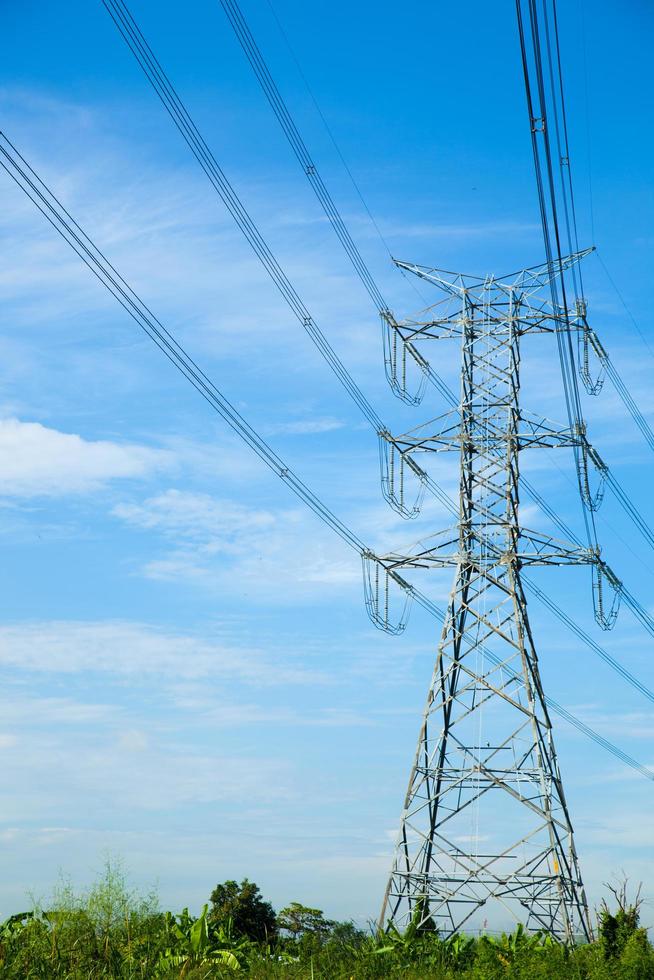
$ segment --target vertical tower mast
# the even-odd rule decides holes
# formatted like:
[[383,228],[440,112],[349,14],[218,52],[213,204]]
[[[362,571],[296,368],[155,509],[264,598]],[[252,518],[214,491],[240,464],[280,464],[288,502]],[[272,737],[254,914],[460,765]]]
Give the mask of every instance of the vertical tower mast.
[[459,520],[455,530],[409,556],[388,556],[394,567],[455,567],[454,581],[407,792],[395,856],[381,915],[381,925],[436,927],[444,934],[481,925],[495,904],[532,929],[544,929],[563,940],[589,935],[588,912],[534,647],[520,573],[525,564],[563,564],[592,561],[592,554],[522,528],[519,513],[519,453],[526,446],[573,445],[576,434],[520,411],[520,340],[522,333],[556,331],[561,313],[536,297],[549,278],[546,266],[501,279],[459,276],[449,281],[434,270],[404,266],[446,291],[446,315],[427,322],[402,324],[403,339],[461,337],[461,402],[458,410],[445,416],[439,433],[417,430],[397,440],[406,453],[458,449],[460,459]]

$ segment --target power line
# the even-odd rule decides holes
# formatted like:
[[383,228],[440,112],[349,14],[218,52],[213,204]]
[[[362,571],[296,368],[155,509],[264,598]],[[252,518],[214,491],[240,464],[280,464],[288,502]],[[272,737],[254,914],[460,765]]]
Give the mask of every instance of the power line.
[[586,20],[584,6],[584,0],[579,0],[582,48],[582,56],[584,75],[584,90],[586,121],[587,174],[589,198],[591,241],[596,242],[592,176],[592,161],[590,129],[590,111],[588,78],[589,74],[588,69]]
[[[123,0],[102,0],[112,19],[184,139],[239,226],[296,315],[351,396],[378,433],[387,430],[381,419],[351,378],[324,336],[315,324],[252,221],[191,118],[181,99],[168,78]],[[357,250],[342,219],[334,217],[337,211],[319,175],[315,172],[308,175],[338,234],[357,268],[366,270],[362,274],[369,286],[369,293],[380,310],[385,308],[385,302]],[[253,53],[252,59],[267,87],[266,91],[300,162],[307,171],[315,170],[315,166],[261,56],[255,62]],[[459,400],[427,363],[427,369],[440,386],[448,402],[455,407]],[[238,21],[243,38],[250,38],[248,50],[254,50],[255,43],[242,17]],[[420,470],[420,478],[426,481],[428,476]],[[434,482],[428,483],[434,492]],[[440,487],[435,494],[440,496]]]
[[[596,465],[631,518],[651,544],[653,535],[648,526],[598,455],[586,441],[584,422],[576,377],[576,365],[571,339],[571,329],[560,238],[553,160],[550,139],[537,6],[535,0],[526,0],[532,41],[532,55],[536,94],[532,92],[531,75],[522,10],[522,0],[516,0],[521,51],[539,203],[547,263],[552,272],[551,281],[553,307],[560,309],[564,327],[557,335],[568,417],[571,429],[580,433],[581,439],[574,449],[578,482],[589,547],[599,553],[593,506],[587,495],[587,469],[589,456]],[[557,140],[565,220],[569,242],[576,242],[576,219],[572,195],[558,35],[555,0],[552,0],[558,79],[558,92],[562,114],[562,127],[558,120],[558,106],[547,7],[544,19],[547,61],[552,89],[554,128]],[[608,374],[618,389],[644,434],[650,431],[654,450],[654,437],[598,340],[596,349]],[[653,622],[621,585],[620,592],[647,630]],[[602,621],[601,584],[604,567],[600,562],[596,571],[595,609],[598,621]],[[558,299],[557,277],[561,288],[562,302]],[[544,181],[541,153],[544,160],[546,179]],[[614,620],[611,616],[605,625],[610,625]]]
[[[383,312],[387,305],[350,235],[316,167],[296,124],[292,118],[240,8],[237,0],[221,0],[221,4],[251,67],[302,168],[306,174],[341,243],[379,312]],[[554,113],[560,159],[562,172],[566,172],[570,204],[564,198],[565,214],[570,253],[579,249],[573,190],[558,33],[558,25],[555,20],[556,34],[556,61],[562,113],[562,127],[558,122],[558,113]],[[654,545],[654,534],[637,510],[606,465],[602,462],[600,472],[608,481],[617,499],[649,543]],[[363,204],[374,224],[374,220],[369,210],[311,90],[270,0],[268,4],[308,91],[344,166],[349,174]],[[563,526],[554,512],[532,486],[522,481],[529,493],[559,526]],[[548,34],[548,52],[551,83],[554,88],[553,58]],[[427,486],[440,500],[440,488],[436,488],[433,481],[426,479]],[[456,404],[456,398],[446,385],[445,394],[449,403]],[[576,275],[576,265],[572,265],[572,275]],[[575,537],[566,528],[569,537]],[[377,229],[387,248],[387,244]]]
[[369,551],[362,541],[321,502],[247,422],[131,288],[106,257],[92,242],[56,197],[46,186],[4,133],[0,132],[0,162],[9,175],[27,195],[64,240],[69,244],[96,277],[115,298],[171,362],[263,461],[327,524],[352,548],[360,553]]
[[[267,0],[268,6],[299,74],[332,144],[354,188],[357,195],[389,257],[393,258],[390,247],[364,197],[360,187],[353,174],[343,154],[332,130],[309,84],[307,77],[293,48],[289,38],[271,1]],[[241,18],[247,25],[241,11]]]
[[[393,322],[394,318],[390,309],[341,216],[291,115],[246,22],[238,3],[233,0],[221,0],[224,11],[271,107],[299,163],[352,265],[383,321]],[[429,378],[445,397],[449,397],[445,383],[436,372],[428,371],[425,360],[412,344],[403,345],[403,350],[408,352],[424,376]],[[389,382],[394,392],[409,403],[417,403],[422,398],[422,387],[415,396],[409,396],[404,379],[401,383],[391,369],[388,352],[385,360]],[[132,33],[140,32],[123,0],[102,0],[108,8],[112,6],[123,24],[128,24]],[[370,217],[374,221],[338,147],[338,152]],[[335,146],[335,140],[314,99],[317,108]]]
[[[547,60],[550,81],[552,113],[558,150],[561,195],[568,241],[578,249],[577,223],[568,139],[556,0],[551,0],[553,44],[550,29],[550,20],[547,14],[547,6],[543,3]],[[638,428],[650,447],[654,452],[654,432],[630,392],[608,354],[592,329],[584,321],[582,333],[585,350],[584,359],[587,360],[587,347],[589,343],[594,349],[599,361]],[[581,300],[584,307],[582,270],[573,268],[572,275],[577,306]],[[600,262],[645,345],[652,352],[638,325],[629,312],[616,285],[611,278],[602,259],[598,254]],[[542,132],[546,155],[549,162],[549,134],[544,97],[541,104],[543,123]],[[579,363],[589,394],[597,394],[601,387],[601,381],[595,384],[590,381],[587,365]],[[530,0],[533,29],[537,32],[538,19],[535,3]],[[551,206],[554,223],[556,229],[556,197],[552,184],[551,193]],[[541,71],[539,53],[535,52],[536,72]],[[561,282],[565,297],[564,278],[561,274]],[[579,284],[575,281],[578,274]]]
[[[572,345],[558,217],[553,165],[548,128],[547,109],[538,15],[534,0],[527,0],[533,67],[535,78],[535,94],[532,88],[530,66],[522,7],[523,0],[516,0],[516,6],[525,90],[526,95],[539,206],[547,264],[550,271],[550,284],[553,310],[560,310],[564,326],[556,332],[557,345],[568,420],[571,431],[581,433],[586,431],[577,382],[576,365]],[[573,448],[578,486],[588,545],[599,552],[594,516],[585,499],[583,460],[578,443]],[[545,178],[541,161],[541,146],[545,164]],[[557,285],[557,278],[561,289],[561,300]]]
[[146,77],[216,191],[299,322],[307,332],[346,390],[376,432],[381,432],[384,428],[382,421],[323,334],[267,244],[190,117],[187,110],[124,4],[107,0],[102,1]]
[[629,684],[641,693],[650,701],[654,703],[654,692],[623,666],[605,650],[566,613],[539,587],[530,579],[525,578],[524,582],[529,591],[535,596],[572,632],[586,645]]
[[[123,0],[102,0],[112,19],[181,134],[250,244],[300,322],[345,388],[379,436],[382,459],[382,489],[388,502],[405,517],[417,513],[416,507],[411,511],[394,495],[384,474],[383,454],[389,435],[387,428],[313,320],[223,172]],[[282,99],[235,0],[221,0],[232,25],[295,153],[348,255],[380,312],[386,309],[385,301],[359,253],[316,168],[305,144]],[[569,406],[569,419],[576,419],[577,431],[584,431],[571,346],[566,352],[559,330],[557,338],[567,398],[572,397],[575,407]],[[406,456],[407,463],[422,485],[455,514],[458,510],[444,490],[418,465]],[[611,487],[643,532],[647,532],[647,526],[611,474]],[[522,483],[532,497],[573,540],[577,537],[561,522],[552,509],[528,482]],[[583,512],[591,545],[599,555],[593,514],[584,507]],[[597,567],[595,597],[597,621],[606,628],[597,599],[601,597],[601,568]],[[458,401],[449,387],[435,375],[449,402],[456,405]],[[584,457],[578,459],[578,472],[584,472],[586,447],[584,443]],[[645,625],[644,610],[639,616]],[[561,264],[560,246],[556,246]],[[430,365],[425,361],[428,372],[432,372]],[[602,463],[604,474],[609,469]]]
[[[252,69],[296,157],[354,267],[379,312],[388,312],[387,304],[360,254],[319,173],[303,139],[284,101],[236,0],[221,0],[221,4]],[[572,182],[557,20],[554,12],[556,62],[562,121],[559,126],[555,85],[554,59],[547,20],[546,25],[547,55],[562,180],[567,182],[568,193],[563,196],[565,220],[570,251],[579,250]],[[564,385],[569,406],[569,418],[572,422],[570,397],[575,406],[574,412],[577,427],[585,430],[576,380],[576,372],[571,348],[566,352],[558,333],[559,348]],[[617,499],[649,543],[654,542],[654,534],[603,462],[599,471],[608,481]],[[606,369],[632,410],[642,431],[647,432],[646,423],[607,356],[603,351]],[[585,443],[577,465],[583,474],[583,488],[587,483],[587,447]],[[438,375],[433,376],[450,404],[457,404],[455,396]],[[592,545],[598,547],[593,517],[589,520],[584,508],[584,515]],[[576,293],[583,292],[583,286],[578,289],[576,283],[576,265],[572,265]],[[433,489],[433,481],[427,481],[423,471],[420,478]],[[579,485],[583,500],[589,496]],[[124,6],[122,0],[107,0]],[[551,509],[547,508],[554,520],[559,523]],[[556,211],[554,206],[553,215],[556,228]],[[533,497],[533,488],[527,486],[528,491]],[[594,459],[600,459],[590,447]],[[560,246],[557,258],[561,263]],[[541,498],[537,500],[540,505],[545,506]],[[338,150],[345,166],[345,160]]]
[[[32,202],[55,230],[76,253],[96,278],[114,297],[128,314],[204,399],[257,455],[304,503],[352,549],[379,566],[379,559],[364,544],[308,487],[248,423],[132,289],[103,253],[92,241],[10,141],[4,133],[0,132],[0,165]],[[571,724],[621,761],[653,781],[654,775],[641,764],[604,738],[553,700],[548,699],[548,704]],[[445,613],[435,603],[392,571],[384,568],[384,572],[412,599],[428,612],[442,621]]]
[[341,217],[339,212],[321,177],[304,141],[285,104],[237,3],[233,0],[221,0],[221,5],[274,113],[280,124],[296,157],[333,227],[356,272],[380,314],[388,312],[389,308]]
[[654,357],[654,352],[636,319],[627,304],[623,294],[611,274],[603,258],[600,250],[596,249],[595,253],[600,264],[607,278],[638,335],[651,356]]

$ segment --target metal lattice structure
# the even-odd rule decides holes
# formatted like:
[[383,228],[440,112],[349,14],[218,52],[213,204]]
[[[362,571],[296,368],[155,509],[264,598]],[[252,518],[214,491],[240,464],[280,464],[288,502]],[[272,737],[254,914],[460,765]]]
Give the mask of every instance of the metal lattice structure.
[[[455,528],[420,543],[409,555],[388,555],[388,568],[455,566],[455,576],[403,811],[398,842],[381,915],[381,925],[436,927],[445,935],[476,926],[496,903],[531,929],[542,929],[565,941],[589,934],[588,910],[538,666],[520,573],[524,565],[594,563],[596,554],[522,527],[519,510],[519,456],[526,447],[579,446],[580,434],[523,412],[520,406],[520,342],[523,334],[575,328],[577,312],[556,310],[541,296],[551,277],[546,265],[501,278],[450,277],[435,270],[402,263],[403,267],[443,289],[446,297],[430,311],[439,313],[428,320],[406,321],[397,327],[403,341],[459,337],[461,342],[461,405],[438,420],[394,440],[404,453],[458,450],[460,459],[459,519]],[[577,253],[564,261],[567,266],[580,259]]]

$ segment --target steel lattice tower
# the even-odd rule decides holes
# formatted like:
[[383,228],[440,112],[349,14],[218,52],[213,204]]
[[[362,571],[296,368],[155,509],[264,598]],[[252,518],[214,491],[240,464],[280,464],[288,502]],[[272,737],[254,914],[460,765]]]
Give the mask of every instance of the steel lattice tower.
[[[455,576],[405,802],[395,855],[380,921],[404,929],[410,922],[448,934],[477,925],[497,902],[530,929],[543,929],[564,941],[589,934],[588,911],[522,584],[521,571],[524,565],[592,563],[594,554],[523,528],[519,512],[519,456],[526,447],[579,445],[578,434],[520,410],[520,336],[573,328],[579,311],[565,313],[538,296],[551,281],[547,265],[502,278],[451,277],[430,268],[400,264],[445,291],[440,317],[397,325],[403,340],[461,337],[461,406],[441,418],[438,432],[433,422],[395,440],[403,452],[458,450],[460,458],[459,519],[455,529],[422,543],[410,556],[388,555],[389,568],[455,566]],[[563,261],[566,268],[579,259],[579,253]]]

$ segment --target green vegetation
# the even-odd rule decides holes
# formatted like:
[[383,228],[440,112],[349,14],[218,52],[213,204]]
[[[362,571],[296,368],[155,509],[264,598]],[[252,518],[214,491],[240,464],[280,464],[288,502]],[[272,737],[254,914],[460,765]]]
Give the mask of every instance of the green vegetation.
[[378,980],[397,977],[406,980],[595,980],[654,980],[654,950],[640,924],[640,892],[629,902],[625,884],[612,890],[611,907],[603,902],[598,919],[598,941],[569,949],[540,934],[527,934],[520,926],[511,935],[472,937],[461,935],[442,941],[435,932],[419,932],[411,926],[403,936],[394,931],[374,937],[351,924],[326,920],[321,910],[293,903],[276,914],[254,883],[229,881],[217,886],[198,917],[161,911],[154,896],[141,897],[129,889],[121,870],[109,862],[101,879],[86,895],[76,895],[68,884],[59,885],[46,911],[40,909],[12,916],[0,926],[0,978],[10,980],[76,980],[158,978],[185,978],[189,980],[242,976],[260,980]]

